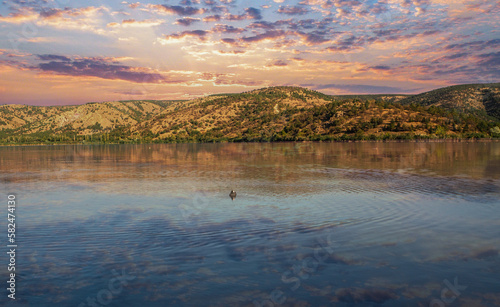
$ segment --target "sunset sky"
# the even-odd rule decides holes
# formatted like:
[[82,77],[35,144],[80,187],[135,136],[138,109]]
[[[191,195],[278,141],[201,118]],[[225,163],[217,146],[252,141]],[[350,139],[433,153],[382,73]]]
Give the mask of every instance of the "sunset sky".
[[287,85],[302,86],[328,94],[373,93],[417,93],[454,84],[500,82],[500,2],[496,0],[473,1],[451,0],[394,0],[376,1],[346,0],[284,0],[262,1],[222,0],[174,0],[138,2],[115,1],[27,0],[4,0],[0,5],[0,104],[61,105],[101,101],[148,99],[187,99],[209,94],[239,92],[270,86]]

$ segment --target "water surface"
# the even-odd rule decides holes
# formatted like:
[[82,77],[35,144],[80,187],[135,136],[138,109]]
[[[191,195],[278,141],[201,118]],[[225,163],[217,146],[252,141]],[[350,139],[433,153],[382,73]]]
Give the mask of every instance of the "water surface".
[[[17,222],[18,245],[17,264],[18,275],[16,304],[7,301],[6,293],[0,300],[8,305],[45,306],[90,306],[94,304],[109,306],[480,306],[498,306],[500,302],[498,287],[500,272],[500,143],[280,143],[276,144],[202,144],[0,147],[0,190],[6,212],[7,193],[15,193],[18,199]],[[232,189],[239,193],[233,201],[227,195]],[[7,221],[2,218],[0,226],[6,233]],[[8,257],[2,252],[2,263],[8,264]]]

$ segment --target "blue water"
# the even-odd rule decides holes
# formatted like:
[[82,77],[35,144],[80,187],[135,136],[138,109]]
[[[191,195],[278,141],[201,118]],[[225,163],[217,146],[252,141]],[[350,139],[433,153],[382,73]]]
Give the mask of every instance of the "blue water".
[[[500,306],[500,240],[500,143],[286,143],[282,144],[212,144],[0,147],[0,188],[4,211],[7,216],[7,194],[14,193],[17,199],[16,301],[9,300],[6,289],[0,303],[6,306],[472,306]],[[6,246],[2,255],[2,280],[8,281]],[[6,233],[3,246],[7,244],[7,221],[0,219],[0,228]],[[239,193],[233,201],[228,194],[232,189]]]

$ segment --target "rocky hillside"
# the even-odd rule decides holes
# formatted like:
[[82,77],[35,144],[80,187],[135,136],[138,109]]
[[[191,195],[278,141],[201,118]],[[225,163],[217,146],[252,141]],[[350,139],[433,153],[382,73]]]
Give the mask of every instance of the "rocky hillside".
[[[91,103],[79,106],[41,107],[10,105],[0,107],[0,144],[51,143],[117,143],[140,142],[201,142],[224,141],[275,141],[392,139],[490,137],[500,136],[499,122],[494,119],[498,86],[472,86],[464,87],[462,94],[448,88],[413,96],[387,95],[331,96],[303,88],[293,87],[278,87],[266,88],[238,94],[226,94],[214,95],[188,101],[136,101]],[[467,97],[467,108],[465,102],[458,102],[452,97]],[[482,96],[481,104],[476,101]]]

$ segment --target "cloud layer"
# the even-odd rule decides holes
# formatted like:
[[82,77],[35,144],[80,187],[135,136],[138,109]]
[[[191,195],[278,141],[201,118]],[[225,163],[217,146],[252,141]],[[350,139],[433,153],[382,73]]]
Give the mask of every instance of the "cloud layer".
[[[0,33],[8,39],[0,41],[0,77],[5,84],[21,87],[15,80],[39,84],[40,88],[52,87],[56,92],[61,88],[81,89],[81,79],[90,78],[99,91],[96,95],[130,91],[122,90],[123,82],[134,84],[156,84],[155,92],[141,90],[145,97],[167,97],[181,96],[178,88],[174,90],[171,84],[182,84],[184,93],[195,96],[219,92],[240,91],[252,87],[279,85],[304,85],[330,93],[406,93],[460,83],[497,82],[500,77],[500,56],[498,50],[500,42],[500,4],[496,1],[394,0],[370,2],[351,0],[254,1],[250,7],[232,0],[183,0],[109,3],[105,1],[93,2],[92,6],[70,4],[60,7],[56,2],[40,0],[6,0],[0,10]],[[19,92],[4,86],[0,103],[11,103]],[[76,79],[63,86],[57,85],[54,78],[65,75]],[[23,101],[39,101],[40,94],[23,91]]]

